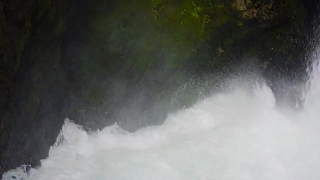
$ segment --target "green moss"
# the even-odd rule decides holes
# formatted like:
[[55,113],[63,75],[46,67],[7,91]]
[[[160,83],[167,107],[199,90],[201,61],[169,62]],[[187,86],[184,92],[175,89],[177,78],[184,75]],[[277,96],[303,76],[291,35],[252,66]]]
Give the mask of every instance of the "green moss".
[[[173,40],[168,41],[168,44],[174,44],[178,47],[182,45],[193,47],[194,43],[200,41],[206,37],[207,37],[209,32],[207,28],[207,24],[211,23],[211,17],[205,13],[204,4],[205,6],[205,1],[184,1],[180,3],[177,3],[173,1],[170,1],[166,3],[162,2],[154,5],[153,9],[158,9],[154,14],[157,18],[156,17],[159,27],[159,28],[163,28],[167,29],[167,33],[172,35]],[[167,5],[162,5],[160,9],[156,6],[160,6],[157,4],[165,4]],[[188,36],[190,38],[184,38]]]

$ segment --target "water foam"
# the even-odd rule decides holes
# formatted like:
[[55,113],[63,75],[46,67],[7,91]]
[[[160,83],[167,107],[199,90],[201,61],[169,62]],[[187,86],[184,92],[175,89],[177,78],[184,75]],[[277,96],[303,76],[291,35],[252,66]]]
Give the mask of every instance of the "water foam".
[[70,120],[66,119],[56,143],[51,147],[49,157],[41,161],[41,167],[28,171],[26,166],[6,172],[3,176],[3,180],[15,179],[34,180],[101,180],[105,179],[120,180],[155,180],[159,179],[182,180],[277,180],[311,180],[320,178],[320,172],[317,168],[320,164],[320,141],[318,140],[319,130],[318,118],[320,114],[320,86],[318,74],[320,67],[318,63],[314,63],[311,69],[309,87],[305,99],[305,108],[300,112],[291,111],[284,113],[275,107],[275,99],[270,88],[265,85],[255,87],[249,91],[238,87],[234,91],[223,94],[217,94],[200,101],[190,108],[179,111],[170,115],[163,125],[146,127],[132,133],[123,130],[116,124],[105,128],[100,131],[88,133],[79,126]]
[[78,125],[67,119],[58,138],[56,144],[51,148],[48,159],[42,160],[40,169],[31,169],[27,174],[25,167],[9,171],[3,175],[3,180],[15,179],[34,180],[100,180],[104,179],[121,180],[179,179],[184,180],[205,179],[209,180],[238,179],[253,179],[266,180],[277,179],[281,180],[290,179],[319,179],[320,173],[317,168],[320,164],[319,152],[320,144],[315,134],[305,126],[301,125],[307,112],[309,118],[317,118],[319,113],[308,111],[298,112],[291,112],[291,116],[286,115],[275,109],[275,99],[270,88],[264,85],[255,89],[250,93],[240,88],[230,93],[214,95],[199,102],[189,109],[181,110],[169,116],[162,126],[152,126],[141,129],[134,133],[130,133],[123,130],[116,124],[93,133],[87,133]]

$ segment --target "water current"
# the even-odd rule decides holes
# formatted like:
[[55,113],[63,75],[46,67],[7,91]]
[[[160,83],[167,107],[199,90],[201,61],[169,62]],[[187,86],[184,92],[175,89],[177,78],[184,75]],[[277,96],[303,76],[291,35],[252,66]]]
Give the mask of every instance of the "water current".
[[41,167],[31,169],[27,171],[27,167],[23,166],[5,173],[2,179],[47,180],[316,180],[320,179],[320,120],[320,79],[319,74],[320,68],[316,59],[309,71],[310,77],[306,90],[304,108],[299,111],[276,106],[276,101],[271,89],[266,85],[257,86],[249,91],[239,86],[231,92],[214,94],[196,103],[190,108],[171,113],[162,125],[145,127],[133,133],[125,131],[116,124],[95,132],[85,132],[80,125],[75,124],[72,120],[66,119],[56,143],[50,149],[49,157],[41,161]]

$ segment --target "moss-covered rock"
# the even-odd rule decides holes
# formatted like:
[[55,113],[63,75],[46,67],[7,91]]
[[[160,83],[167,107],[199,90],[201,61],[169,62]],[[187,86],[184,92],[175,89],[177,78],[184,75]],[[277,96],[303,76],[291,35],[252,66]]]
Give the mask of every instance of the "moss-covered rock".
[[[302,62],[294,57],[304,53],[302,40],[306,37],[308,27],[305,23],[310,18],[311,6],[306,6],[304,2],[299,0],[290,1],[286,0],[275,1],[269,0],[217,0],[213,1],[199,0],[139,0],[133,1],[121,0],[112,2],[86,3],[91,8],[78,19],[83,19],[80,26],[86,30],[80,36],[82,47],[73,51],[77,56],[70,64],[78,68],[72,71],[73,80],[80,82],[72,85],[77,95],[83,98],[70,100],[76,104],[82,104],[77,109],[86,109],[86,114],[94,114],[100,111],[102,116],[111,121],[118,119],[115,111],[109,108],[120,101],[127,103],[128,99],[135,99],[136,93],[141,91],[149,93],[142,93],[139,98],[145,98],[152,102],[162,99],[168,107],[183,107],[192,104],[198,97],[197,93],[185,91],[184,95],[179,96],[180,101],[171,106],[171,99],[175,93],[192,75],[211,74],[221,71],[226,67],[237,63],[244,57],[257,58],[260,62],[261,67],[280,66],[297,70],[298,69],[287,66],[285,62]],[[125,82],[121,93],[115,91],[111,84],[117,80]],[[115,96],[124,98],[117,99],[111,98]],[[103,113],[108,108],[108,115]],[[313,6],[318,6],[316,1]],[[152,107],[149,103],[147,108]],[[81,115],[76,118],[82,119]],[[141,100],[142,105],[145,101]]]

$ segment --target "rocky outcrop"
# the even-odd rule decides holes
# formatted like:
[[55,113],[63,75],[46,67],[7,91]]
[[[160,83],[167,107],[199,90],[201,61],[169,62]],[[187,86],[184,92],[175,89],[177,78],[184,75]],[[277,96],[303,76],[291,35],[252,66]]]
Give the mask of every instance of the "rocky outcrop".
[[[91,3],[91,11],[82,14],[81,19],[86,19],[76,25],[83,31],[73,37],[77,40],[77,49],[72,42],[66,49],[72,49],[67,59],[68,65],[73,67],[72,72],[68,73],[70,78],[69,87],[74,87],[69,100],[73,118],[81,123],[95,128],[104,126],[118,120],[133,121],[133,119],[151,119],[147,117],[141,118],[140,116],[151,112],[164,111],[172,111],[172,107],[179,108],[190,105],[197,97],[197,92],[187,92],[180,96],[177,104],[172,103],[171,98],[179,87],[193,75],[214,74],[221,71],[225,71],[225,67],[239,64],[244,57],[256,58],[261,67],[271,81],[279,76],[302,76],[305,62],[301,58],[308,52],[307,43],[311,20],[318,5],[318,1],[311,1],[307,3],[300,1],[232,1],[215,1],[210,3],[205,1],[179,1],[142,1],[138,4],[121,1],[106,4],[100,3],[98,7]],[[141,126],[148,124],[148,120],[142,120]],[[199,90],[194,87],[188,87],[195,91]],[[161,110],[151,110],[159,106]],[[76,30],[70,30],[70,36]],[[125,118],[129,115],[133,118]],[[121,111],[116,110],[121,107]]]
[[[0,85],[1,92],[0,99],[0,107],[1,119],[0,137],[1,161],[1,168],[13,167],[21,164],[25,162],[29,163],[33,163],[33,159],[25,154],[40,152],[39,157],[45,157],[46,153],[41,152],[40,141],[37,143],[31,143],[28,139],[37,135],[47,135],[54,136],[56,133],[52,135],[47,131],[39,134],[38,130],[43,131],[37,115],[45,113],[42,106],[49,106],[49,112],[55,112],[55,117],[58,113],[54,104],[58,102],[48,102],[49,98],[57,93],[49,87],[53,84],[58,86],[59,78],[58,66],[60,59],[60,55],[61,35],[65,26],[64,24],[67,11],[67,1],[36,0],[34,1],[7,1],[5,0],[0,2]],[[54,120],[47,118],[48,122]],[[53,143],[53,136],[51,141]]]

